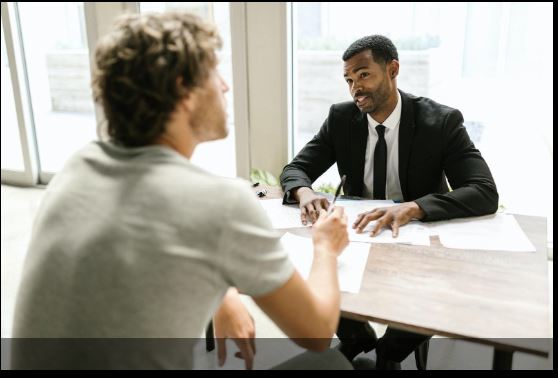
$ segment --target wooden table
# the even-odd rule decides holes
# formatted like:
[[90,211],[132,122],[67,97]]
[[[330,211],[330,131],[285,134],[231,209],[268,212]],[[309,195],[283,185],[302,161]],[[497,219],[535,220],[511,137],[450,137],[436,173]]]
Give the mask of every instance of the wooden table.
[[[364,321],[368,320],[419,333],[439,335],[465,339],[494,346],[494,368],[511,369],[513,352],[518,351],[547,357],[552,347],[549,313],[546,218],[516,215],[517,221],[536,248],[536,253],[523,253],[500,251],[461,250],[444,248],[437,237],[431,237],[431,246],[427,247],[398,244],[372,244],[360,292],[356,294],[342,293],[341,309],[343,316]],[[281,198],[282,194],[279,188],[268,188],[267,198]]]

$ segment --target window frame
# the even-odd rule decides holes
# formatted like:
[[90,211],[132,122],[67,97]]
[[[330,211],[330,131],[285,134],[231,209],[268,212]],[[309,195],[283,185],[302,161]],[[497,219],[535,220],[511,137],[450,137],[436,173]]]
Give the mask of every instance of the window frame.
[[17,123],[17,127],[19,132],[19,139],[24,167],[24,171],[19,171],[1,168],[1,182],[21,186],[31,186],[38,183],[39,164],[37,152],[35,129],[33,121],[26,70],[25,58],[23,54],[21,34],[19,26],[17,7],[14,3],[1,2],[2,25],[5,39],[6,54],[10,71]]

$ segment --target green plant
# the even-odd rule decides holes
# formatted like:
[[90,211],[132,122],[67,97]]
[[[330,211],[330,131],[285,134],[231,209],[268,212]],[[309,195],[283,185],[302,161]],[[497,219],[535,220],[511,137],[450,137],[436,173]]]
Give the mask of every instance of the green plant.
[[[317,192],[333,194],[335,194],[337,187],[330,183],[324,183],[314,189]],[[341,194],[343,194],[343,192],[341,189]]]
[[264,170],[253,168],[250,172],[250,181],[253,183],[260,182],[258,183],[265,184],[271,186],[276,186],[280,185],[276,177],[272,174]]

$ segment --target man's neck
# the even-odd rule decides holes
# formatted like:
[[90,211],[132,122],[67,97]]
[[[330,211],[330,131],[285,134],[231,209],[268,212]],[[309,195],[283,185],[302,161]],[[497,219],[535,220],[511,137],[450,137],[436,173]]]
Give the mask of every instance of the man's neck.
[[197,144],[198,143],[193,143],[181,142],[179,139],[170,137],[167,135],[163,135],[154,143],[156,144],[163,145],[168,147],[176,151],[187,158],[187,159],[191,159],[191,157]]
[[199,142],[192,132],[192,129],[189,124],[189,120],[182,114],[175,114],[169,118],[171,119],[165,127],[165,133],[159,137],[155,144],[165,145],[176,151],[190,160],[195,148]]

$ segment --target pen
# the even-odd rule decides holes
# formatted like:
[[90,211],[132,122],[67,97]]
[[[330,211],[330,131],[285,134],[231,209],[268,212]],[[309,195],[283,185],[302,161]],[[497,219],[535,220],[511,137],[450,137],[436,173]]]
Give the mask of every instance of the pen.
[[346,175],[343,175],[339,184],[336,190],[333,201],[329,207],[328,212],[327,210],[328,215],[333,211],[336,201],[340,194],[341,188],[342,188],[344,184],[346,179]]

